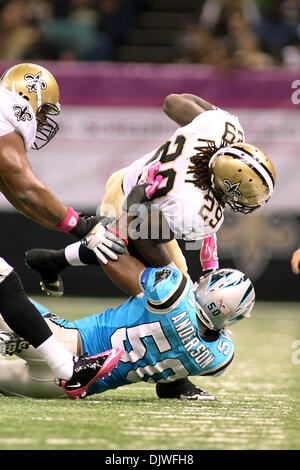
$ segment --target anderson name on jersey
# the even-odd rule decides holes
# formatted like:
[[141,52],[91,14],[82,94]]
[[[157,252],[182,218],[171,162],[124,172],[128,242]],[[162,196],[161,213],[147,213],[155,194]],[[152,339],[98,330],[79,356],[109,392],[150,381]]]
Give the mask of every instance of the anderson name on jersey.
[[182,238],[186,240],[200,240],[216,232],[220,227],[223,221],[223,210],[209,190],[205,191],[201,190],[188,181],[191,177],[187,172],[191,164],[190,159],[200,147],[207,147],[209,143],[213,143],[220,148],[222,141],[231,143],[244,141],[244,132],[239,122],[238,118],[220,109],[206,111],[197,116],[191,123],[176,130],[169,140],[154,151],[149,153],[132,163],[126,171],[123,182],[123,188],[126,197],[137,182],[145,166],[151,161],[159,159],[162,164],[159,173],[163,175],[164,181],[156,192],[152,202],[164,215],[172,231],[177,238]]
[[32,146],[35,140],[37,124],[35,115],[29,102],[20,96],[4,88],[0,87],[0,137],[8,134],[14,131],[18,132],[24,138],[25,151],[28,152]]
[[176,269],[166,267],[162,268],[147,268],[141,273],[140,284],[144,295],[137,297],[132,297],[117,308],[108,308],[102,313],[97,313],[85,318],[70,322],[65,319],[52,319],[56,323],[66,328],[75,328],[79,330],[81,336],[84,352],[90,355],[118,346],[125,351],[116,369],[112,371],[111,375],[97,381],[89,388],[89,393],[99,393],[139,381],[144,381],[149,383],[173,381],[191,375],[220,375],[232,361],[234,349],[231,339],[224,330],[216,334],[210,341],[206,341],[201,337],[197,323],[195,295],[190,281]]

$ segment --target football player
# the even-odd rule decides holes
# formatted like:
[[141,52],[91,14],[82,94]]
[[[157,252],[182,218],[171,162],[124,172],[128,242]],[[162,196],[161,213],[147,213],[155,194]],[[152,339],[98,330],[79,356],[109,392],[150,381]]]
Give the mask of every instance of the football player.
[[[226,327],[249,315],[255,300],[255,292],[252,283],[245,274],[233,269],[218,269],[201,278],[199,282],[193,285],[188,277],[175,268],[171,267],[172,261],[167,251],[162,248],[162,259],[168,265],[158,268],[148,268],[135,258],[125,253],[120,255],[116,261],[108,261],[103,267],[111,278],[130,293],[131,297],[116,309],[108,308],[104,312],[73,321],[60,319],[37,303],[37,307],[61,342],[70,349],[71,353],[93,355],[109,348],[124,350],[117,369],[113,369],[110,374],[96,381],[88,387],[87,395],[90,395],[140,381],[156,383],[157,393],[161,398],[166,397],[164,384],[173,383],[177,384],[179,398],[186,398],[184,392],[180,392],[180,384],[189,376],[218,376],[232,363],[234,348]],[[12,361],[0,361],[0,391],[7,395],[43,398],[58,398],[63,396],[55,385],[53,373],[31,347],[17,352],[20,358]],[[100,224],[97,229],[91,231],[82,243],[97,254],[105,232],[107,237],[113,236],[126,244],[128,243],[128,228],[135,215],[131,210],[137,198],[133,197],[127,205],[128,215],[124,210],[115,222],[104,226]],[[8,350],[10,338],[15,339],[3,322],[1,323],[3,343]],[[197,387],[197,397],[193,394],[193,399],[215,400],[214,396]],[[153,250],[158,248],[153,243]]]
[[[60,113],[58,84],[51,73],[39,65],[24,63],[12,67],[3,74],[0,80],[0,190],[11,204],[22,214],[45,227],[70,233],[81,240],[97,222],[98,218],[83,218],[73,208],[64,206],[34,174],[26,153],[32,148],[38,150],[44,146],[54,137],[58,130],[58,125],[54,118]],[[89,364],[94,364],[95,368],[94,376],[104,373],[114,351],[105,354],[98,358],[76,358],[76,366],[80,373],[75,373],[74,358],[66,348],[62,347],[39,312],[25,294],[20,278],[13,268],[4,259],[0,257],[0,310],[4,319],[13,330],[37,348],[57,374],[67,380],[74,378],[83,384],[91,379],[91,374],[87,374]]]
[[[185,94],[181,95],[171,94],[165,98],[163,109],[168,116],[181,126],[170,138],[159,147],[134,162],[128,167],[114,173],[108,180],[100,211],[102,216],[117,216],[126,197],[137,182],[143,177],[144,173],[153,162],[159,161],[162,181],[152,200],[152,205],[163,214],[163,219],[170,229],[166,247],[177,267],[184,273],[188,271],[185,259],[175,238],[191,241],[209,239],[212,246],[211,253],[214,252],[216,240],[212,235],[216,234],[222,224],[224,208],[227,203],[233,211],[247,213],[252,212],[267,202],[272,195],[276,177],[274,168],[269,158],[257,147],[245,143],[244,132],[237,117],[208,103],[195,95]],[[63,294],[63,285],[59,275],[62,269],[70,265],[97,263],[87,251],[85,257],[80,243],[67,247],[64,252],[59,254],[49,250],[30,250],[26,255],[26,262],[29,267],[38,271],[42,279],[42,286],[49,295],[59,295]],[[160,260],[155,260],[145,240],[135,239],[133,244],[130,239],[130,248],[136,247],[146,263],[154,265]],[[217,268],[217,259],[214,264]],[[156,237],[161,238],[157,232]]]
[[[276,177],[275,170],[271,161],[259,148],[245,143],[244,131],[237,117],[207,102],[201,98],[190,94],[171,94],[164,99],[163,111],[180,126],[170,138],[160,146],[125,168],[113,174],[108,180],[100,212],[102,216],[115,216],[119,213],[125,198],[136,183],[143,178],[145,172],[153,162],[160,162],[160,172],[162,182],[152,198],[152,205],[161,213],[169,228],[169,237],[164,236],[165,246],[176,267],[184,274],[189,275],[185,258],[175,238],[191,241],[201,241],[200,260],[204,270],[218,268],[216,234],[222,224],[224,208],[226,204],[233,210],[247,214],[255,210],[267,202],[272,195]],[[68,266],[77,266],[98,263],[96,256],[79,242],[71,245],[62,250],[33,249],[26,253],[26,264],[40,274],[42,288],[48,295],[63,295],[63,285],[60,272]],[[130,237],[128,250],[137,257],[147,266],[160,266],[161,259],[158,251],[151,249],[151,240]],[[186,382],[185,387],[192,393],[193,387]],[[161,237],[157,235],[158,243]],[[171,389],[170,397],[174,395]]]

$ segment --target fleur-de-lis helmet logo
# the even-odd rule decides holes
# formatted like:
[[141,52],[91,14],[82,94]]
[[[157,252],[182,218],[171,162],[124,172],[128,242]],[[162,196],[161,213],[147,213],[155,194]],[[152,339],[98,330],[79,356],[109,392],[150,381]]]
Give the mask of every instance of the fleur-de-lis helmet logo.
[[225,192],[233,197],[239,198],[243,196],[242,195],[238,189],[241,183],[242,182],[239,182],[231,184],[232,183],[228,180],[226,178],[223,182],[225,186]]
[[23,106],[18,105],[14,105],[13,108],[15,112],[16,113],[14,113],[17,118],[17,121],[27,121],[25,120],[31,121],[33,118],[32,114],[30,113],[28,105],[21,107]]
[[24,76],[24,79],[27,81],[26,86],[31,94],[31,92],[38,92],[38,85],[40,89],[45,90],[47,86],[46,82],[43,80],[42,79],[40,70],[36,75],[29,73]]

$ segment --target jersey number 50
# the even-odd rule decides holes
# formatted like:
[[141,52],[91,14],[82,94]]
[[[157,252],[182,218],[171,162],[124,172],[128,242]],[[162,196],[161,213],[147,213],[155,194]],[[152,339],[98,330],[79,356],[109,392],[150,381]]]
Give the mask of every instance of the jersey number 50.
[[[142,380],[152,383],[159,381],[167,381],[169,376],[174,377],[176,374],[176,379],[182,378],[188,376],[189,372],[184,366],[180,359],[172,358],[166,358],[153,364],[144,365],[138,367],[137,362],[144,359],[148,351],[150,359],[159,358],[158,350],[160,354],[173,350],[165,335],[161,325],[159,321],[139,325],[127,328],[123,327],[116,330],[111,337],[111,341],[112,347],[122,347],[125,351],[120,362],[131,363],[132,367],[127,374],[126,379],[132,382],[136,382]],[[125,346],[127,342],[127,349]],[[155,375],[155,381],[153,378]]]

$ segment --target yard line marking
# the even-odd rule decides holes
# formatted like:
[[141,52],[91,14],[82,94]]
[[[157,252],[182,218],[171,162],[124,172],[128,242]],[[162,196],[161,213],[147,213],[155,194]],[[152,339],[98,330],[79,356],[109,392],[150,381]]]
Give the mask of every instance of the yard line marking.
[[0,436],[0,444],[9,444],[7,445],[14,444],[30,444],[38,442],[36,439],[28,438],[17,438],[13,437],[9,438],[1,438]]

